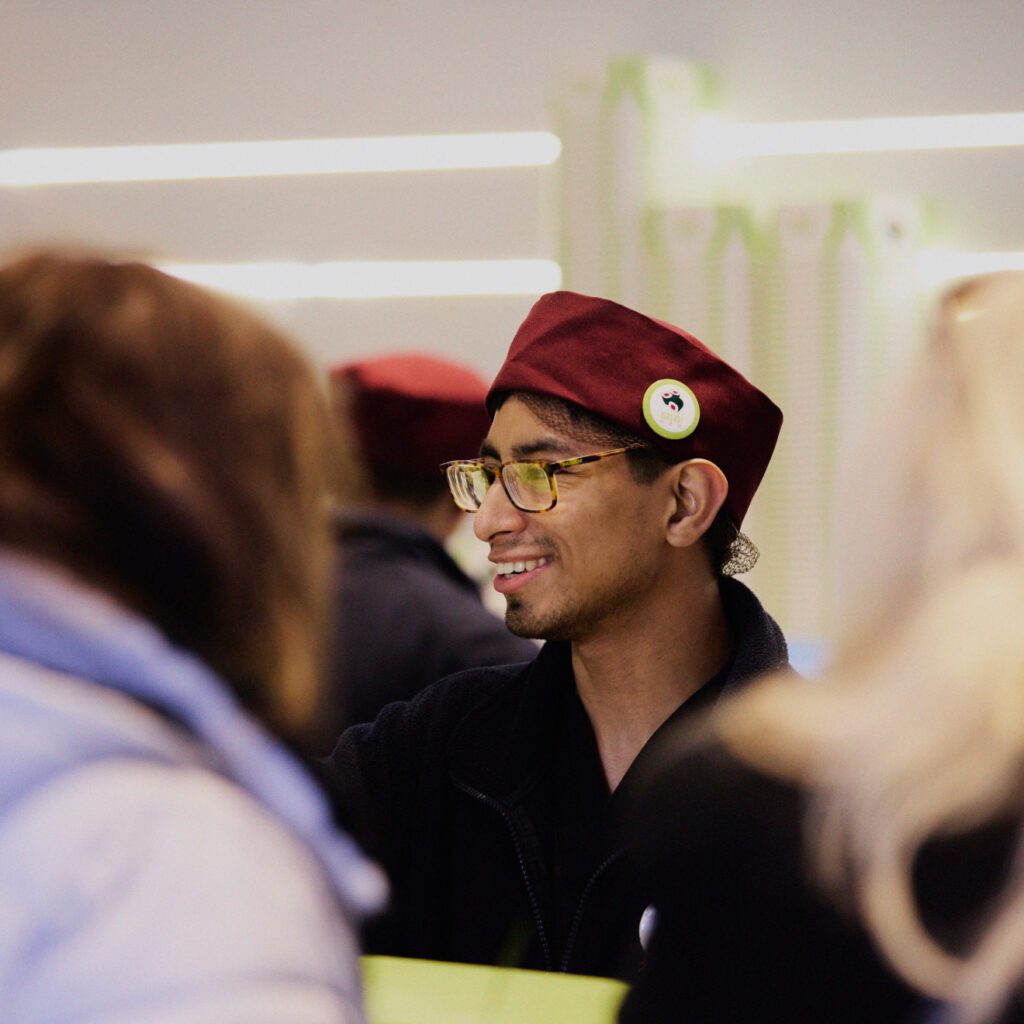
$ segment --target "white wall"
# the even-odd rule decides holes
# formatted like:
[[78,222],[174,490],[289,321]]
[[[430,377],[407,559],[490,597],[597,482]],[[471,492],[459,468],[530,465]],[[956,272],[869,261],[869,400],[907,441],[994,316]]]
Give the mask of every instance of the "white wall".
[[[820,2],[797,0],[694,3],[612,0],[467,0],[463,3],[381,0],[4,0],[0,36],[0,148],[540,128],[548,126],[546,103],[565,69],[600,65],[610,54],[650,50],[706,61],[719,78],[723,106],[751,120],[1024,110],[1024,5],[1017,0]],[[524,170],[422,175],[50,188],[0,193],[0,247],[63,237],[117,245],[184,259],[532,257],[552,254],[548,170]],[[909,191],[935,198],[948,239],[973,249],[1024,248],[1024,212],[1017,200],[1024,169],[1024,149],[949,155],[831,158],[746,169],[779,190]],[[369,350],[416,346],[464,357],[487,373],[495,369],[530,297],[308,303],[275,310],[321,361],[335,360]]]

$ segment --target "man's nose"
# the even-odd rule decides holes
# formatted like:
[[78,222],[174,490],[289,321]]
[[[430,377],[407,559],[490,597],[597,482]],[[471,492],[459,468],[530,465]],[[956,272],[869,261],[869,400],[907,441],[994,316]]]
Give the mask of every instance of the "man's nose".
[[499,534],[517,532],[525,527],[528,514],[522,511],[512,504],[500,480],[495,480],[486,493],[483,502],[474,516],[474,532],[478,539],[488,543]]

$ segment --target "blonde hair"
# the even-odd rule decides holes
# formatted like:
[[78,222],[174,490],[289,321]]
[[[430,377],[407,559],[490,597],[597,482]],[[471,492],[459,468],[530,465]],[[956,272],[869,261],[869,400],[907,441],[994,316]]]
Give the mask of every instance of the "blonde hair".
[[0,267],[0,543],[58,563],[156,623],[174,642],[200,656],[232,686],[244,704],[279,732],[300,743],[310,729],[317,704],[330,549],[327,496],[329,458],[327,408],[315,375],[290,342],[246,310],[140,263],[46,250],[24,256]]
[[835,661],[825,678],[811,685],[776,680],[738,699],[717,721],[718,732],[735,753],[761,769],[806,785],[812,793],[808,838],[820,875],[837,890],[848,890],[874,939],[897,970],[921,990],[952,1001],[961,1021],[990,1021],[1024,978],[1024,880],[1015,868],[977,943],[961,958],[946,953],[925,930],[912,888],[913,861],[925,842],[1022,811],[1021,779],[1024,768],[1024,451],[1024,273],[976,278],[947,295],[938,308],[930,339],[887,414],[874,430],[846,496],[839,587],[846,601]]

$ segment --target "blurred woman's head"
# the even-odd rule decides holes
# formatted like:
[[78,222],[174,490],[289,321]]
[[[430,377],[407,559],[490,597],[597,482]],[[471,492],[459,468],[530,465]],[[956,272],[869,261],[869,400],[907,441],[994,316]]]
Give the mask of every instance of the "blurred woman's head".
[[324,403],[312,371],[286,340],[246,310],[142,264],[42,251],[0,266],[0,544],[59,564],[87,583],[103,589],[160,627],[172,641],[198,655],[230,683],[245,705],[286,736],[301,737],[315,711],[329,548],[327,513],[328,432]]
[[839,503],[838,549],[841,608],[838,645],[842,658],[862,649],[862,637],[877,637],[902,624],[906,614],[941,587],[979,566],[994,562],[1019,568],[1024,562],[1024,290],[1024,273],[1003,273],[973,279],[946,294],[936,309],[927,343],[880,421],[873,425],[854,472],[848,475]]
[[987,1020],[1024,975],[1024,885],[1007,891],[967,960],[953,959],[925,932],[911,879],[920,847],[935,837],[965,832],[993,818],[1024,816],[1024,639],[1024,274],[1008,273],[977,278],[948,293],[936,310],[929,337],[882,418],[871,425],[866,445],[842,495],[837,540],[841,615],[835,662],[820,682],[810,687],[780,681],[751,691],[720,716],[719,733],[736,753],[766,771],[798,779],[813,792],[811,842],[821,875],[835,887],[851,894],[878,944],[901,973],[924,990],[961,1000],[965,1020]]

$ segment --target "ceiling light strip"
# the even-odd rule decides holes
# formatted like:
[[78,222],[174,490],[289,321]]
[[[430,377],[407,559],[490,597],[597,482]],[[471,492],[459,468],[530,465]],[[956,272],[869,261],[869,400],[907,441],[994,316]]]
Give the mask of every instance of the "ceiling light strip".
[[541,166],[553,163],[561,153],[560,139],[548,131],[292,140],[82,148],[19,149],[0,151],[0,186],[17,187],[108,182],[158,181],[325,174],[366,173]]
[[540,259],[498,259],[492,260],[418,261],[344,261],[313,263],[277,262],[158,264],[166,273],[221,291],[249,298],[274,301],[321,299],[395,298],[401,297],[540,294],[561,287],[561,267],[553,261]]
[[695,156],[703,161],[717,163],[733,159],[774,156],[956,149],[1015,146],[1024,145],[1024,113],[992,114],[805,121],[769,123],[732,123],[712,117],[702,119],[694,126],[693,146]]

